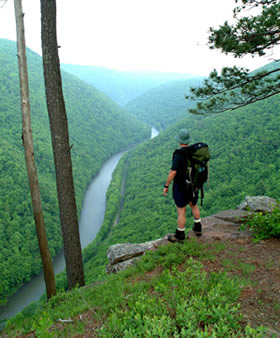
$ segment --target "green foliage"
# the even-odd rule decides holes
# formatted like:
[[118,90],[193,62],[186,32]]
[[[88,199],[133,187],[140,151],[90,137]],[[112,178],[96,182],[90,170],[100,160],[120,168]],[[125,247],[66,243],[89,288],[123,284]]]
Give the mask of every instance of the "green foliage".
[[238,0],[236,2],[243,3],[242,7],[237,7],[234,11],[235,17],[238,17],[238,14],[253,5],[262,6],[262,10],[256,15],[241,16],[234,25],[229,25],[227,21],[221,26],[218,29],[210,28],[209,44],[211,49],[220,49],[225,53],[233,53],[234,56],[239,57],[248,54],[257,55],[261,56],[266,54],[267,50],[272,48],[279,43],[280,39],[279,35],[280,19],[280,6],[278,1]]
[[[109,276],[103,284],[80,289],[75,289],[70,292],[61,292],[46,303],[29,318],[19,314],[8,322],[5,329],[5,335],[12,336],[26,334],[32,330],[36,336],[52,335],[57,336],[73,336],[85,334],[85,327],[88,320],[95,324],[96,330],[91,334],[103,337],[219,337],[231,336],[258,337],[266,334],[266,329],[261,326],[257,328],[241,325],[242,316],[238,302],[242,284],[238,279],[232,279],[225,273],[206,273],[197,258],[205,256],[205,246],[195,241],[187,241],[183,245],[177,244],[160,247],[156,252],[150,252],[141,259],[137,265],[116,275]],[[57,325],[53,326],[60,318],[74,321],[65,325],[62,332]],[[156,269],[153,274],[149,274],[146,269],[148,261]],[[182,257],[178,260],[174,260],[176,256]]]
[[[38,246],[25,165],[21,136],[21,117],[17,58],[16,53],[16,43],[0,39],[0,86],[1,90],[0,105],[0,254],[0,301],[15,292],[22,284],[30,280],[34,275],[38,274],[41,268],[41,261]],[[67,73],[63,73],[64,94],[67,108],[70,138],[72,146],[72,157],[76,197],[78,209],[80,211],[85,190],[92,177],[96,174],[105,160],[118,151],[149,137],[150,129],[146,126],[124,111],[111,100],[93,88]],[[56,192],[55,175],[48,118],[45,101],[45,94],[41,56],[27,49],[30,96],[35,159],[38,173],[44,216],[51,255],[55,255],[62,249],[62,241]]]
[[265,213],[265,214],[261,212],[248,215],[248,219],[246,221],[243,225],[243,229],[248,228],[253,234],[255,241],[259,241],[265,239],[272,238],[270,237],[280,238],[280,210],[279,206],[275,208],[271,213]]
[[227,336],[241,333],[239,306],[236,304],[240,291],[237,280],[231,280],[225,274],[213,273],[208,276],[202,269],[202,265],[191,258],[185,263],[184,271],[179,271],[175,268],[171,270],[167,269],[160,274],[158,278],[155,278],[145,290],[141,288],[137,293],[134,287],[134,293],[129,290],[130,297],[127,297],[125,306],[117,309],[109,316],[107,321],[99,332],[100,336],[105,337],[117,336],[126,337],[152,337],[156,336],[165,337],[202,337],[211,332],[212,336]]
[[215,70],[211,72],[208,79],[204,80],[202,87],[191,87],[191,94],[186,96],[187,99],[196,100],[198,102],[195,108],[189,109],[189,112],[200,115],[223,112],[229,110],[234,110],[240,107],[259,101],[276,94],[279,93],[280,73],[279,62],[275,61],[260,70],[256,70],[255,72],[251,72],[247,69],[241,68],[235,66],[231,68],[227,67],[223,68],[220,74]]
[[46,312],[43,312],[39,318],[38,321],[34,322],[32,327],[32,331],[36,332],[36,335],[41,338],[54,337],[56,336],[54,334],[50,332],[46,332],[46,327],[50,327],[53,323]]

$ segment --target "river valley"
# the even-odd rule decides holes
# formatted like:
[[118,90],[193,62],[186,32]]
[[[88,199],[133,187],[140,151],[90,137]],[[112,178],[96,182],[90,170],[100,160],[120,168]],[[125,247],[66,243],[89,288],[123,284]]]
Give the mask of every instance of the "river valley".
[[[93,241],[103,223],[106,206],[106,193],[112,177],[112,174],[118,163],[121,157],[126,151],[123,151],[114,155],[104,163],[97,175],[96,175],[88,186],[84,198],[79,223],[81,245],[83,249]],[[23,310],[23,308],[35,301],[39,300],[42,295],[45,291],[45,285],[42,271],[38,276],[34,277],[31,281],[27,283],[16,292],[13,296],[9,297],[8,302],[4,305],[0,306],[0,320],[4,320],[13,316],[17,313]],[[56,274],[64,270],[65,265],[64,255],[62,251],[53,261],[55,274]],[[151,138],[157,136],[159,132],[153,127],[151,133]]]

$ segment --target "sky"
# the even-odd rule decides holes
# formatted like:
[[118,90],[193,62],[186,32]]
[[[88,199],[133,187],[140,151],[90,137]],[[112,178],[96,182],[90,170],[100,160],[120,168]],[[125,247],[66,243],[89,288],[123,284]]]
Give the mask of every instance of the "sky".
[[[218,51],[211,51],[207,46],[207,40],[209,27],[217,27],[227,20],[232,21],[232,11],[235,6],[234,0],[82,0],[57,0],[57,31],[60,61],[62,63],[98,66],[119,70],[176,72],[200,75],[208,75],[214,68],[219,70],[224,66],[242,66],[253,70],[271,61],[273,56],[260,58],[248,56],[238,59],[222,54]],[[41,55],[40,26],[40,0],[22,0],[25,26],[26,46]],[[9,0],[4,4],[0,1],[0,37],[16,41],[16,34],[13,0]]]

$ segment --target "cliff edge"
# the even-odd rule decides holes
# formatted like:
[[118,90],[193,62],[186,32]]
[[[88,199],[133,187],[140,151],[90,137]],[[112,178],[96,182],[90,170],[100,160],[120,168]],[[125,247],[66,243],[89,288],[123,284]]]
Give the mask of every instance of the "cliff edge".
[[[240,227],[249,214],[262,212],[265,213],[271,212],[277,203],[275,199],[265,196],[246,196],[244,200],[236,209],[222,211],[214,215],[202,218],[203,235],[196,240],[201,241],[225,240],[236,239],[241,244],[246,242],[252,236],[251,232],[240,230]],[[138,244],[124,243],[112,245],[108,250],[107,255],[109,262],[106,268],[107,273],[116,273],[125,269],[136,262],[146,251],[153,250],[162,245],[166,245],[170,243],[167,239],[168,233],[164,237],[156,240]],[[191,230],[188,234],[189,239],[197,237],[195,235]]]

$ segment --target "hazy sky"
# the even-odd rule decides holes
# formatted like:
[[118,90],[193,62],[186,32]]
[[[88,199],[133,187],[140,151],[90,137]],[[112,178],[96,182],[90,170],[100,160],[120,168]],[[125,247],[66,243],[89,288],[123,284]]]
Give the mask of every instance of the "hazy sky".
[[[271,58],[253,58],[249,57],[238,59],[220,54],[218,51],[210,51],[206,45],[207,41],[207,32],[210,26],[217,27],[226,20],[232,20],[232,11],[235,5],[234,0],[79,0],[57,0],[57,17],[58,43],[61,47],[59,51],[61,63],[102,66],[109,68],[125,70],[150,70],[188,73],[206,75],[214,68],[219,69],[223,66],[241,65],[247,67],[251,70],[271,61]],[[41,55],[40,26],[40,0],[22,0],[25,18],[26,45]],[[8,0],[6,4],[0,8],[0,38],[16,40],[13,0]]]

